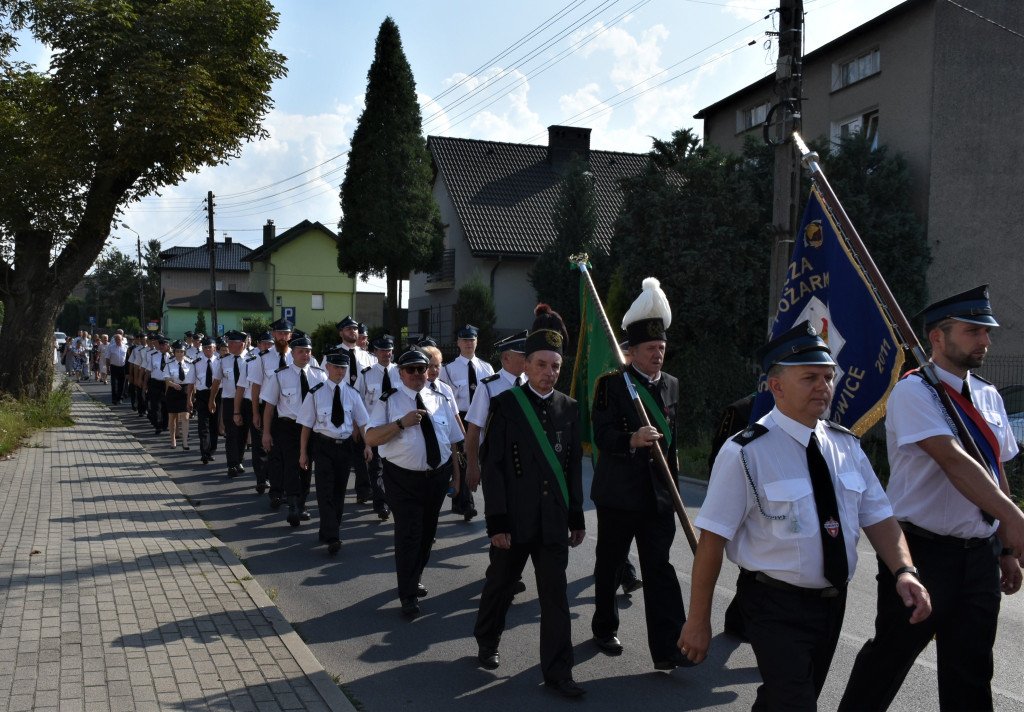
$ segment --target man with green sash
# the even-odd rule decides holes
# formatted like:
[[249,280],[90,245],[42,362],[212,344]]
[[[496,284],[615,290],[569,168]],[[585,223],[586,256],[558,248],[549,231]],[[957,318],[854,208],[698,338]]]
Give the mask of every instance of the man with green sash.
[[615,594],[632,540],[636,539],[642,575],[648,643],[655,669],[667,671],[692,664],[675,646],[686,618],[679,580],[669,558],[675,531],[674,511],[668,486],[651,453],[654,446],[662,448],[674,480],[678,479],[678,464],[675,452],[675,430],[679,393],[678,379],[661,371],[666,349],[666,330],[671,320],[671,310],[657,279],[644,279],[644,289],[623,318],[623,328],[627,331],[629,364],[625,373],[634,385],[651,425],[643,426],[622,374],[617,371],[604,375],[596,385],[592,419],[594,439],[599,455],[594,474],[591,495],[596,507],[598,526],[595,569],[595,609],[591,624],[595,645],[609,655],[620,655],[624,648],[618,637],[619,617]]
[[576,401],[554,389],[562,362],[562,335],[542,328],[526,337],[525,385],[515,386],[493,398],[483,443],[482,468],[487,474],[482,480],[487,531],[491,541],[490,559],[474,632],[479,646],[478,662],[490,670],[499,667],[498,647],[516,584],[528,558],[533,562],[541,611],[540,652],[544,683],[566,697],[580,697],[586,691],[572,680],[573,654],[566,576],[569,546],[578,546],[585,537],[582,485],[582,455],[579,411]]

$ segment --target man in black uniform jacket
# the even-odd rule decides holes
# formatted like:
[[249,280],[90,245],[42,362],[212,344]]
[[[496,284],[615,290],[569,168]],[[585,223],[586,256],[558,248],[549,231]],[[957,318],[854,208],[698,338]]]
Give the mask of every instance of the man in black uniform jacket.
[[692,664],[675,646],[685,620],[684,606],[678,578],[669,558],[676,528],[670,488],[655,462],[650,448],[662,447],[674,481],[679,476],[675,449],[676,412],[679,398],[679,380],[661,371],[666,345],[666,329],[671,319],[670,308],[656,279],[644,280],[644,290],[622,320],[628,335],[630,365],[626,372],[640,396],[652,425],[643,426],[621,373],[605,374],[597,383],[592,418],[595,442],[599,452],[591,493],[597,511],[598,525],[595,571],[595,609],[591,624],[595,643],[604,652],[617,656],[624,649],[617,636],[619,620],[615,593],[632,539],[636,539],[641,569],[649,650],[656,669],[667,670]]
[[585,535],[582,487],[582,457],[579,410],[576,401],[553,389],[561,366],[562,336],[553,330],[537,330],[526,339],[526,385],[513,387],[493,398],[483,446],[483,487],[487,532],[491,540],[490,559],[474,632],[479,645],[478,660],[482,666],[491,670],[499,666],[498,647],[514,591],[528,558],[533,561],[541,610],[540,652],[543,681],[567,697],[579,697],[586,692],[572,680],[573,655],[570,614],[566,591],[566,572],[569,546],[579,546]]

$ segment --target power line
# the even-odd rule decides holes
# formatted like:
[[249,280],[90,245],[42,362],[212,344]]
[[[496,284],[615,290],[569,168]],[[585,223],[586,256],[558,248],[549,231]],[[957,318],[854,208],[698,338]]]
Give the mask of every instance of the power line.
[[1017,37],[1024,39],[1024,34],[1005,26],[994,20],[981,14],[980,13],[953,0],[945,0],[950,4],[955,6],[966,12],[975,16],[982,20],[999,28]]

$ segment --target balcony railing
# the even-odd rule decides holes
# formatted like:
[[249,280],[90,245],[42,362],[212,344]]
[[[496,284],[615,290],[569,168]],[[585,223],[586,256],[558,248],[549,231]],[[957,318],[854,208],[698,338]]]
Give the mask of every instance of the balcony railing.
[[455,288],[455,249],[446,249],[443,254],[441,268],[437,271],[432,273],[427,276],[425,288],[428,292]]

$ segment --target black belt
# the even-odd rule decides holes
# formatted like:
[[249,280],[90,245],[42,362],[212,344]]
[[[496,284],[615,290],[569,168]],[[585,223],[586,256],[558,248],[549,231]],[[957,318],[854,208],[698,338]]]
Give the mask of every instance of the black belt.
[[452,465],[452,458],[450,457],[436,469],[418,470],[413,470],[401,467],[389,462],[386,458],[382,458],[383,463],[397,471],[400,474],[404,474],[424,476],[428,476],[447,469],[451,469]]
[[990,544],[995,534],[987,537],[964,538],[947,535],[940,535],[906,521],[900,521],[899,524],[904,533],[921,538],[946,547],[962,549],[971,549]]
[[341,446],[348,444],[351,440],[351,437],[345,438],[343,439],[333,438],[320,433],[315,432],[314,434],[321,440],[334,445]]
[[834,587],[820,588],[808,588],[799,586],[773,578],[762,572],[752,572],[741,568],[741,574],[767,586],[782,590],[791,592],[806,596],[818,598],[835,598],[845,591],[845,585],[842,589]]

